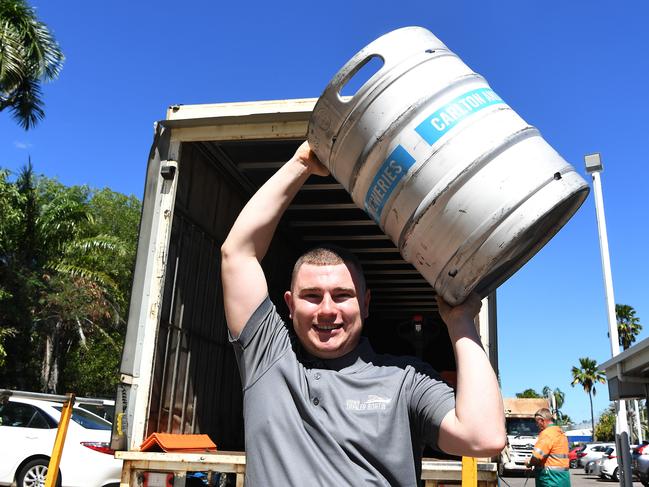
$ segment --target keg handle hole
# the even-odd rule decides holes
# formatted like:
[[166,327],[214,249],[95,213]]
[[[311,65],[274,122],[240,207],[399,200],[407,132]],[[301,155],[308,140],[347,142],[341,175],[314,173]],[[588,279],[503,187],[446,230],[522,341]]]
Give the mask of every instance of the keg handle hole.
[[384,59],[378,55],[371,55],[364,60],[352,69],[342,82],[342,84],[338,90],[338,94],[343,97],[352,97],[384,66]]

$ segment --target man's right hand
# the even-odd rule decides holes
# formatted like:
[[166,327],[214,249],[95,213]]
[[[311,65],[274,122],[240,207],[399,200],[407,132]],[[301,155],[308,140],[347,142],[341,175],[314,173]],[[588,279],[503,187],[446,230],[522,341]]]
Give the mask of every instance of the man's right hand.
[[439,312],[441,317],[448,327],[452,327],[456,322],[473,321],[479,312],[482,305],[480,297],[477,293],[471,293],[466,299],[465,301],[455,306],[450,305],[439,295],[436,296]]

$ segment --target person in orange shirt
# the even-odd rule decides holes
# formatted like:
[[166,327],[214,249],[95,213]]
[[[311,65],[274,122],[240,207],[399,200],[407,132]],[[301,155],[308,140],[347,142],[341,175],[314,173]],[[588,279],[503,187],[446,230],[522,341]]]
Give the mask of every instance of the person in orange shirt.
[[536,487],[570,487],[569,459],[568,440],[562,429],[555,424],[550,409],[542,408],[535,413],[535,420],[540,432],[538,439],[534,447],[532,456],[528,463],[528,467],[533,467],[537,470],[536,481]]

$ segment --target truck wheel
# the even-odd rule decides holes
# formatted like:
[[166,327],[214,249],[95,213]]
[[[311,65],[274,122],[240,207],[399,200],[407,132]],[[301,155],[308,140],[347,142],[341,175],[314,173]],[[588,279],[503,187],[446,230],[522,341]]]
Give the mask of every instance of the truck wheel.
[[498,463],[497,466],[497,473],[499,477],[503,477],[505,473],[504,464],[502,463]]
[[[49,460],[41,458],[39,459],[32,460],[24,465],[18,473],[16,477],[16,483],[17,487],[44,487],[48,470]],[[61,487],[61,478],[60,472],[57,481],[56,486]]]
[[571,469],[577,468],[577,461],[575,460],[570,460],[569,463],[569,468],[573,468]]

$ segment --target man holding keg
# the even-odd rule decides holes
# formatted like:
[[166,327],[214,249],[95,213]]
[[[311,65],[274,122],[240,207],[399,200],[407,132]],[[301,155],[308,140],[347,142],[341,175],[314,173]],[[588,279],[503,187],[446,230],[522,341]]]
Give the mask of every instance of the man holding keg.
[[570,487],[569,460],[568,456],[569,450],[567,437],[561,428],[555,424],[550,409],[542,408],[535,413],[535,420],[540,433],[533,450],[532,456],[527,465],[536,469],[536,487]]
[[242,210],[221,249],[225,312],[241,375],[244,392],[244,416],[247,459],[246,478],[247,486],[264,485],[418,485],[421,472],[421,456],[424,443],[450,454],[490,458],[505,446],[504,413],[497,380],[477,335],[473,319],[480,307],[479,297],[473,294],[460,306],[451,307],[439,299],[439,311],[448,328],[457,363],[457,390],[450,389],[429,365],[412,358],[377,355],[360,332],[368,314],[370,297],[359,262],[352,253],[333,246],[324,246],[305,253],[294,266],[290,289],[284,295],[293,327],[283,322],[269,299],[266,279],[260,264],[270,244],[279,221],[290,202],[310,175],[328,175],[305,141],[290,160],[261,187]]

